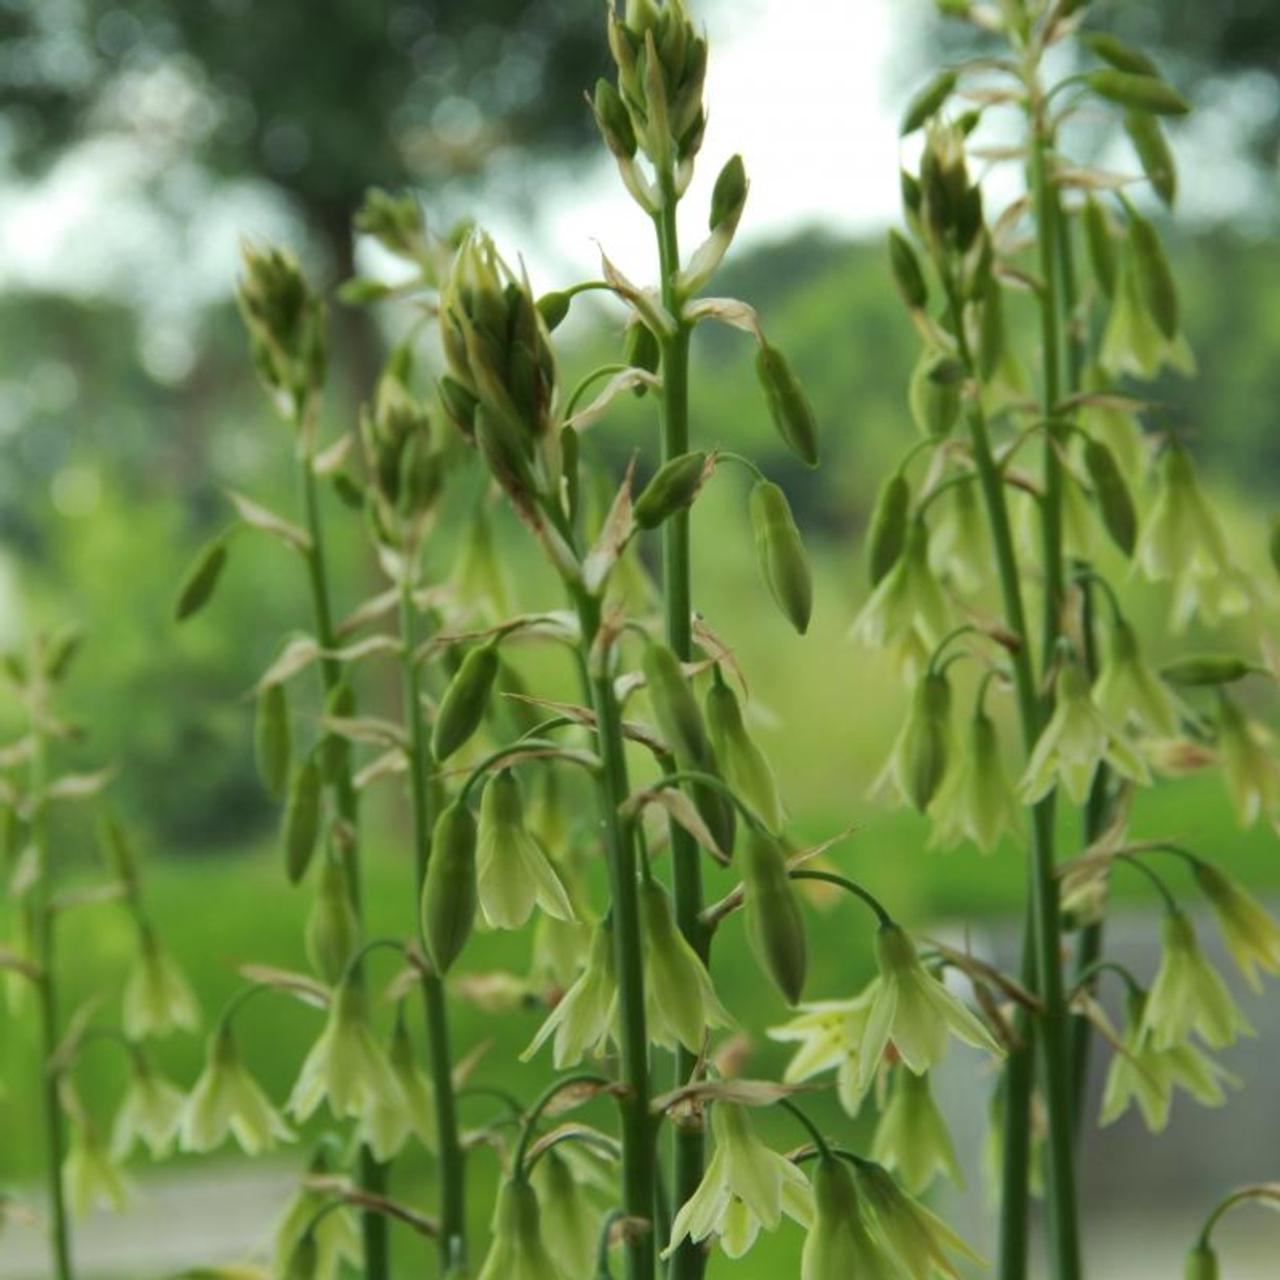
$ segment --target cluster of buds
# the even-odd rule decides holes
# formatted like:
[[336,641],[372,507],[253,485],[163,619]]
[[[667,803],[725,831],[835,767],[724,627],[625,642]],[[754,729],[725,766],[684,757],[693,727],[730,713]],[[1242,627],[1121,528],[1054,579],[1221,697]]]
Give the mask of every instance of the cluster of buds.
[[539,499],[546,501],[558,494],[561,471],[559,424],[556,417],[557,379],[555,360],[544,321],[526,280],[513,274],[485,233],[474,229],[458,251],[441,296],[441,333],[449,371],[440,381],[441,399],[452,422],[479,450],[495,478],[522,513],[531,515]]
[[257,370],[283,417],[297,420],[324,383],[326,368],[325,314],[323,303],[310,289],[295,256],[276,247],[260,249],[246,243],[242,250],[243,273],[237,287],[237,303],[249,335],[251,354]]
[[635,182],[644,183],[631,164],[638,148],[650,159],[664,192],[671,183],[678,194],[687,186],[695,157],[701,145],[706,121],[703,98],[707,61],[707,41],[695,28],[682,0],[627,0],[623,14],[610,13],[608,29],[609,43],[618,71],[617,89],[604,79],[598,82],[592,105],[606,143],[622,167],[629,186],[636,195]]

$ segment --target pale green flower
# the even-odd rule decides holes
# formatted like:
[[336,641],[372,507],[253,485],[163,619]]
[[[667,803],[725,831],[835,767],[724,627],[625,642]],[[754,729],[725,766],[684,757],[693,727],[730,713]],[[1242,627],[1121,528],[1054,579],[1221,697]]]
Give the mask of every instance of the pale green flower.
[[[315,1280],[338,1280],[344,1262],[358,1268],[362,1258],[362,1244],[356,1221],[351,1211],[345,1208],[331,1209],[318,1217],[318,1212],[331,1200],[327,1192],[303,1184],[297,1188],[277,1226],[274,1239],[274,1255],[286,1268],[295,1257],[304,1234],[309,1231],[314,1252],[311,1259]],[[328,1172],[327,1160],[322,1157],[312,1162],[308,1172],[312,1175]]]
[[1184,913],[1174,910],[1165,915],[1162,930],[1162,960],[1146,1006],[1143,1026],[1151,1035],[1156,1049],[1171,1049],[1185,1041],[1195,1031],[1210,1047],[1220,1049],[1234,1042],[1239,1034],[1253,1034],[1253,1030],[1236,1004],[1220,975],[1200,951],[1192,923]]
[[1093,702],[1088,676],[1078,662],[1070,659],[1063,664],[1056,681],[1056,704],[1051,718],[1036,743],[1020,786],[1021,798],[1029,804],[1038,801],[1060,782],[1074,803],[1084,804],[1098,765],[1105,761],[1118,775],[1145,784],[1151,780],[1146,762],[1116,727],[1112,725]]
[[179,1088],[166,1078],[155,1073],[140,1050],[135,1050],[130,1082],[116,1115],[112,1129],[111,1152],[113,1159],[121,1161],[128,1157],[138,1142],[145,1143],[153,1158],[161,1158],[168,1153],[176,1137],[186,1097]]
[[369,1020],[366,989],[360,976],[349,976],[333,991],[326,1025],[304,1061],[287,1107],[296,1120],[305,1121],[326,1097],[335,1118],[362,1118],[381,1105],[405,1105],[403,1094]]
[[69,1147],[62,1168],[62,1176],[65,1193],[76,1216],[83,1216],[96,1207],[121,1212],[129,1199],[129,1187],[120,1170],[100,1141],[92,1123],[85,1116],[73,1117]]
[[602,1214],[586,1195],[585,1188],[576,1175],[574,1166],[561,1149],[550,1148],[540,1157],[531,1175],[542,1215],[542,1233],[549,1251],[560,1260],[567,1275],[587,1277],[593,1273]]
[[969,472],[969,479],[955,485],[939,503],[940,509],[929,544],[930,562],[939,576],[949,577],[962,593],[972,594],[980,590],[990,571],[991,551],[985,516],[983,512],[976,477]]
[[428,1150],[435,1151],[437,1138],[434,1088],[418,1061],[401,1008],[398,1012],[387,1060],[398,1089],[392,1093],[378,1093],[361,1116],[357,1131],[361,1141],[371,1149],[378,1160],[385,1162],[401,1151],[411,1134],[416,1136]]
[[787,1023],[767,1031],[770,1038],[782,1042],[798,1042],[800,1046],[788,1064],[783,1077],[786,1083],[800,1083],[835,1067],[837,1074],[837,1091],[842,1107],[853,1118],[858,1114],[866,1089],[858,1070],[858,1057],[875,994],[874,985],[852,1000],[816,1002],[801,1005],[799,1014]]
[[1153,1133],[1161,1132],[1166,1126],[1175,1087],[1182,1087],[1205,1106],[1221,1106],[1225,1101],[1224,1086],[1238,1083],[1225,1069],[1191,1043],[1184,1042],[1167,1049],[1158,1049],[1146,1024],[1147,993],[1136,990],[1129,992],[1126,1009],[1126,1023],[1121,1049],[1112,1060],[1104,1088],[1099,1124],[1108,1126],[1125,1113],[1132,1102],[1136,1100],[1147,1127]]
[[666,890],[655,881],[640,888],[644,949],[645,1005],[650,1038],[662,1047],[673,1048],[677,1042],[695,1054],[701,1052],[708,1029],[733,1025],[731,1019],[718,998],[705,965],[677,927]]
[[863,1206],[911,1280],[930,1280],[937,1274],[948,1280],[956,1280],[958,1275],[948,1255],[955,1254],[983,1269],[987,1264],[946,1223],[901,1189],[885,1169],[872,1161],[858,1161],[854,1179]]
[[477,877],[480,908],[491,927],[516,930],[526,923],[536,904],[546,913],[565,922],[574,919],[573,907],[562,881],[543,848],[526,826],[518,781],[510,771],[501,771],[486,785],[481,801],[477,837]]
[[1257,969],[1273,974],[1280,971],[1280,925],[1242,885],[1213,866],[1198,860],[1193,864],[1196,883],[1209,901],[1227,947],[1244,977],[1255,991],[1260,991],[1262,986]]
[[971,719],[967,738],[954,765],[947,773],[929,811],[934,824],[933,843],[944,847],[970,837],[985,853],[993,850],[1003,832],[1017,830],[1018,810],[1001,751],[995,721],[979,706]]
[[890,755],[889,770],[902,799],[922,813],[926,809],[942,785],[953,753],[950,686],[945,673],[927,670],[918,683],[907,714],[903,721]]
[[851,636],[869,648],[896,647],[919,643],[930,649],[941,639],[948,626],[948,608],[945,596],[929,563],[929,532],[922,519],[911,521],[903,551],[897,561],[877,586],[852,625]]
[[715,1102],[711,1108],[711,1131],[716,1145],[700,1185],[678,1211],[664,1257],[669,1255],[686,1236],[696,1244],[715,1233],[727,1257],[738,1259],[748,1252],[761,1230],[772,1231],[778,1226],[784,1213],[807,1228],[813,1215],[812,1193],[806,1178],[793,1163],[764,1144],[756,1135],[746,1108],[730,1102]]
[[1177,732],[1177,717],[1172,697],[1161,679],[1143,660],[1136,633],[1126,621],[1116,618],[1110,631],[1109,643],[1093,692],[1094,702],[1110,723],[1123,727],[1131,720],[1149,734],[1171,737]]
[[1110,313],[1103,336],[1100,359],[1104,368],[1114,374],[1127,373],[1149,382],[1167,365],[1188,377],[1195,372],[1195,359],[1184,336],[1179,332],[1172,338],[1166,337],[1150,313],[1142,294],[1132,250],[1128,249],[1124,254],[1117,280]]
[[168,1033],[176,1029],[194,1030],[199,1025],[199,1006],[190,986],[178,965],[163,949],[149,926],[143,926],[140,933],[139,948],[131,971],[127,979],[123,999],[123,1028],[129,1039],[136,1041]]
[[229,1026],[224,1023],[211,1035],[205,1066],[184,1106],[179,1131],[179,1146],[186,1151],[205,1152],[215,1149],[231,1134],[247,1154],[254,1155],[272,1148],[277,1141],[290,1141],[295,1136],[271,1104],[265,1093],[244,1067]]
[[476,1280],[566,1280],[566,1275],[554,1260],[544,1241],[538,1199],[533,1187],[523,1179],[514,1178],[505,1182],[499,1190],[493,1223],[491,1245]]
[[872,1143],[872,1158],[899,1173],[909,1190],[917,1194],[926,1190],[940,1172],[959,1185],[963,1185],[963,1178],[946,1122],[933,1097],[927,1072],[919,1075],[900,1066],[893,1073],[893,1086],[889,1101],[877,1124]]
[[1222,694],[1220,701],[1218,752],[1227,788],[1241,824],[1250,827],[1262,814],[1280,829],[1280,765],[1272,754],[1260,727],[1248,719],[1234,699]]
[[949,1033],[974,1046],[1002,1056],[1003,1050],[982,1021],[920,963],[913,941],[898,925],[882,924],[876,936],[876,955],[881,974],[869,986],[874,992],[859,1051],[858,1073],[861,1086],[866,1087],[890,1042],[901,1060],[916,1075],[934,1068],[945,1057]]
[[852,1174],[840,1158],[829,1156],[819,1160],[813,1175],[815,1209],[813,1224],[806,1238],[801,1257],[800,1280],[901,1280],[901,1269],[885,1245],[872,1234],[865,1222]]
[[553,1060],[557,1070],[578,1064],[586,1052],[602,1052],[615,1020],[617,993],[613,932],[612,924],[607,918],[595,929],[586,967],[559,1000],[521,1056],[522,1061],[529,1061],[545,1041],[554,1035]]

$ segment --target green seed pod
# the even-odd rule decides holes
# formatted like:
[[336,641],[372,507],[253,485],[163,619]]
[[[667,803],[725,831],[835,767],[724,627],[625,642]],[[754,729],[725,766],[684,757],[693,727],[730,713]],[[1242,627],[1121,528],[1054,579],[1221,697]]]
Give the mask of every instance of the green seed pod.
[[716,755],[730,783],[755,811],[772,832],[780,831],[784,822],[784,814],[775,777],[766,757],[747,731],[737,697],[727,682],[717,678],[708,690],[705,701],[706,723]]
[[1150,222],[1138,215],[1133,215],[1130,226],[1130,242],[1140,292],[1147,309],[1166,338],[1176,338],[1179,328],[1179,305],[1174,277],[1156,231]]
[[433,731],[432,748],[437,761],[444,761],[469,740],[481,723],[499,669],[499,660],[496,643],[492,641],[469,651],[446,690],[440,703]]
[[642,664],[651,703],[661,732],[677,759],[683,765],[698,769],[705,768],[712,758],[710,743],[700,711],[675,655],[667,646],[655,643],[647,647]]
[[1124,121],[1124,127],[1133,145],[1144,172],[1158,196],[1167,207],[1172,207],[1176,196],[1177,177],[1175,163],[1163,131],[1157,118],[1146,112],[1126,111]]
[[911,732],[905,737],[902,781],[908,798],[919,811],[924,813],[945,777],[949,756],[951,698],[950,687],[945,675],[939,672],[927,672],[917,687],[912,715]]
[[891,269],[897,286],[908,308],[913,311],[921,310],[927,305],[928,291],[924,276],[914,249],[908,239],[894,228],[888,232],[888,247]]
[[1163,667],[1160,672],[1162,678],[1172,684],[1185,687],[1217,686],[1232,683],[1259,672],[1260,668],[1235,655],[1227,654],[1198,654],[1177,660]]
[[763,578],[780,610],[799,634],[805,634],[810,620],[812,607],[812,583],[806,553],[783,489],[772,482],[761,480],[752,489],[749,502],[758,560]]
[[1116,252],[1107,217],[1101,205],[1091,195],[1086,198],[1081,214],[1087,252],[1093,274],[1103,294],[1108,298],[1113,296],[1117,273]]
[[1080,37],[1082,42],[1098,57],[1120,71],[1147,76],[1158,76],[1158,67],[1148,56],[1114,35],[1103,32],[1086,32]]
[[742,157],[736,154],[725,163],[716,180],[712,194],[709,218],[709,229],[713,232],[727,222],[732,226],[739,219],[747,196],[748,184]]
[[1098,96],[1127,107],[1162,115],[1186,115],[1190,110],[1190,103],[1168,84],[1156,76],[1105,68],[1085,75],[1084,80]]
[[655,474],[636,499],[633,508],[633,516],[637,525],[644,529],[656,528],[672,515],[689,507],[701,488],[707,456],[705,452],[697,451],[683,454],[668,460]]
[[894,473],[882,484],[869,522],[867,540],[869,577],[872,586],[877,586],[899,560],[906,542],[910,501],[910,489],[906,478],[900,473]]
[[1217,1255],[1207,1243],[1200,1243],[1189,1251],[1186,1256],[1184,1270],[1184,1280],[1219,1280],[1220,1273]]
[[[350,759],[350,743],[344,736],[335,732],[326,734],[320,745],[319,756],[323,779],[332,785],[348,771]],[[354,691],[344,678],[326,695],[325,712],[328,717],[339,720],[351,718],[355,714],[356,706]]]
[[306,926],[305,943],[308,959],[314,971],[329,985],[336,985],[342,977],[359,941],[359,923],[350,899],[343,867],[339,861],[330,858],[322,867],[317,894]]
[[960,378],[957,374],[956,362],[948,357],[930,354],[926,352],[916,364],[909,387],[909,404],[914,421],[921,432],[930,438],[944,438],[950,433],[959,416],[961,403],[960,390]]
[[470,808],[456,800],[441,813],[434,828],[421,905],[423,932],[429,955],[437,973],[443,975],[451,966],[464,947],[473,929],[477,902],[476,861],[476,824]]
[[789,1004],[795,1005],[802,997],[807,965],[807,951],[803,917],[794,885],[788,876],[785,853],[778,841],[765,833],[752,830],[747,839],[744,869],[744,902],[748,938],[758,962]]
[[787,446],[810,467],[816,467],[818,460],[817,424],[811,405],[783,354],[765,342],[760,344],[756,358],[757,376],[764,391],[775,426]]
[[298,884],[305,875],[315,850],[320,824],[321,779],[319,770],[314,760],[309,758],[300,763],[294,771],[283,816],[283,839],[287,879],[292,884]]
[[292,751],[287,696],[283,682],[268,684],[258,695],[254,731],[254,743],[255,759],[259,776],[269,795],[276,799],[282,795],[288,782]]
[[184,579],[180,589],[175,609],[175,620],[181,622],[197,613],[211,598],[226,562],[228,553],[224,537],[220,537],[205,545]]
[[554,331],[565,319],[570,309],[572,299],[571,295],[563,291],[553,291],[539,297],[536,304],[539,312],[548,331]]
[[915,95],[909,103],[900,126],[900,134],[904,136],[913,132],[934,116],[954,90],[957,83],[957,73],[952,70],[944,70],[938,74]]
[[607,147],[619,159],[629,160],[636,155],[637,142],[630,114],[613,84],[602,77],[597,80],[592,104],[598,124]]
[[1110,449],[1098,440],[1088,439],[1084,451],[1084,462],[1092,485],[1102,521],[1112,539],[1127,557],[1133,554],[1137,534],[1137,518],[1129,488]]

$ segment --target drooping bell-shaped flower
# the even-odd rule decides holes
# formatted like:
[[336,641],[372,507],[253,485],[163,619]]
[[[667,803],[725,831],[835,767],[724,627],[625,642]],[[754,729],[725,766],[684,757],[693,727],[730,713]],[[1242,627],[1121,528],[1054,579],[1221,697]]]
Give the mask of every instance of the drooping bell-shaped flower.
[[154,1159],[163,1158],[172,1147],[180,1123],[185,1097],[181,1090],[169,1080],[155,1072],[141,1050],[135,1050],[129,1084],[112,1126],[111,1152],[113,1159],[120,1161],[126,1159],[138,1142],[145,1144]]
[[970,722],[967,737],[952,768],[948,771],[929,810],[934,826],[933,843],[945,846],[969,837],[985,852],[990,852],[1004,832],[1017,829],[1018,810],[1000,747],[996,724],[983,708],[977,707]]
[[1063,663],[1056,682],[1056,703],[1052,716],[1035,745],[1020,787],[1021,797],[1030,804],[1039,800],[1060,782],[1074,803],[1083,805],[1098,765],[1104,761],[1120,776],[1145,784],[1151,780],[1146,763],[1116,726],[1112,725],[1094,703],[1087,674],[1079,663],[1071,658]]
[[493,1223],[490,1247],[476,1280],[566,1280],[566,1274],[557,1264],[544,1241],[538,1197],[532,1185],[522,1178],[512,1178],[503,1183],[498,1194]]
[[707,1033],[711,1028],[731,1026],[732,1021],[716,993],[705,965],[677,927],[667,892],[659,883],[651,882],[641,886],[641,914],[644,942],[645,1003],[650,1037],[659,1044],[672,1049],[678,1042],[693,1053],[700,1053]]
[[1194,866],[1195,881],[1209,903],[1229,951],[1242,974],[1255,991],[1260,991],[1262,986],[1258,973],[1259,969],[1272,974],[1280,972],[1280,923],[1238,882],[1210,864],[1197,860]]
[[769,1038],[785,1043],[794,1042],[800,1046],[786,1067],[783,1078],[786,1083],[800,1083],[835,1067],[837,1074],[837,1093],[842,1106],[851,1117],[857,1117],[867,1086],[860,1078],[858,1062],[867,1020],[875,995],[874,984],[857,997],[848,1000],[816,1002],[801,1005],[797,1016],[783,1025],[768,1029]]
[[398,1012],[387,1059],[398,1089],[395,1093],[377,1095],[362,1115],[358,1129],[362,1142],[371,1149],[378,1160],[385,1162],[400,1152],[412,1134],[430,1151],[436,1149],[436,1125],[434,1091],[431,1082],[418,1062],[401,1008]]
[[614,1020],[617,1001],[617,986],[612,923],[606,919],[596,928],[585,968],[557,1003],[521,1056],[521,1061],[529,1061],[546,1040],[554,1036],[553,1061],[558,1070],[578,1064],[586,1052],[601,1052],[609,1036]]
[[229,1026],[224,1023],[211,1035],[205,1066],[185,1104],[179,1131],[179,1145],[184,1151],[206,1152],[217,1148],[229,1135],[233,1135],[246,1154],[253,1155],[272,1148],[277,1141],[291,1141],[294,1135],[257,1083],[244,1067]]
[[896,562],[880,581],[852,625],[851,635],[868,648],[901,647],[921,642],[929,649],[938,643],[947,629],[948,610],[946,598],[930,565],[929,552],[929,532],[923,520],[917,517],[909,525],[904,546]]
[[100,1139],[94,1126],[86,1115],[73,1116],[70,1140],[61,1173],[66,1196],[76,1216],[83,1216],[96,1207],[121,1212],[129,1199],[129,1187],[121,1171]]
[[164,949],[149,926],[143,926],[140,932],[138,951],[126,983],[123,999],[123,1027],[127,1038],[137,1041],[167,1034],[177,1029],[193,1030],[199,1025],[199,1007],[190,985],[175,961]]
[[1152,380],[1166,365],[1187,376],[1195,372],[1195,359],[1181,331],[1167,337],[1151,313],[1142,289],[1134,250],[1131,245],[1124,254],[1100,351],[1100,363],[1111,374],[1125,373],[1147,381]]
[[1280,829],[1280,765],[1272,753],[1260,727],[1249,720],[1237,702],[1224,694],[1220,698],[1218,752],[1225,782],[1240,823],[1249,827],[1262,815]]
[[987,1264],[946,1223],[901,1189],[885,1168],[871,1161],[860,1161],[856,1167],[855,1182],[862,1204],[910,1280],[931,1280],[936,1275],[955,1280],[958,1275],[950,1255],[955,1255],[983,1269]]
[[1172,738],[1177,730],[1177,715],[1169,690],[1143,659],[1136,633],[1128,622],[1117,618],[1111,627],[1108,647],[1098,675],[1093,694],[1096,705],[1110,723],[1122,727],[1132,720],[1147,734]]
[[814,1218],[802,1250],[800,1280],[900,1280],[902,1272],[886,1245],[869,1230],[862,1211],[853,1176],[844,1161],[837,1157],[829,1156],[819,1160],[813,1174]]
[[1170,1049],[1185,1042],[1194,1031],[1212,1048],[1221,1049],[1234,1042],[1239,1034],[1253,1034],[1252,1028],[1236,1004],[1221,976],[1200,950],[1193,925],[1184,912],[1173,910],[1165,916],[1162,928],[1162,959],[1145,1011],[1144,1025],[1157,1049]]
[[597,1253],[601,1213],[586,1193],[586,1188],[576,1175],[574,1165],[561,1149],[551,1148],[540,1157],[531,1175],[542,1215],[542,1233],[549,1252],[557,1259],[568,1277],[592,1275]]
[[335,1118],[362,1118],[378,1105],[392,1100],[401,1107],[405,1105],[401,1090],[369,1020],[367,991],[360,975],[349,975],[334,989],[325,1026],[304,1061],[288,1103],[289,1112],[300,1122],[309,1118],[325,1098]]
[[519,930],[526,923],[536,903],[546,913],[560,920],[573,920],[573,908],[565,888],[549,858],[526,825],[518,780],[506,769],[491,779],[485,788],[481,801],[477,838],[477,877],[480,908],[491,927]]
[[772,1232],[785,1214],[807,1227],[812,1218],[812,1193],[807,1180],[796,1165],[764,1144],[756,1134],[746,1108],[736,1103],[718,1101],[711,1107],[711,1131],[716,1145],[700,1185],[678,1211],[664,1256],[670,1254],[686,1236],[696,1244],[715,1234],[728,1257],[740,1258],[752,1247],[761,1229]]
[[872,1157],[890,1169],[896,1170],[909,1190],[916,1194],[924,1192],[941,1173],[958,1185],[963,1185],[963,1178],[946,1122],[932,1095],[928,1073],[919,1074],[899,1066],[893,1073],[893,1085],[888,1103],[879,1120],[872,1142]]
[[859,1051],[859,1078],[864,1087],[869,1082],[887,1046],[892,1043],[900,1060],[916,1075],[934,1068],[945,1056],[950,1035],[1000,1056],[1004,1051],[982,1021],[921,964],[912,939],[896,924],[883,924],[876,935],[876,958],[881,973],[873,982],[874,994]]
[[955,485],[940,503],[940,510],[930,542],[930,560],[940,577],[949,577],[960,591],[968,594],[977,593],[990,570],[990,544],[976,479],[972,476]]
[[[286,1266],[308,1230],[312,1238],[314,1271],[318,1280],[337,1280],[344,1262],[358,1267],[362,1256],[362,1246],[358,1227],[351,1211],[345,1208],[331,1208],[320,1214],[331,1199],[326,1191],[305,1181],[299,1184],[284,1211],[275,1230],[273,1255]],[[313,1176],[329,1172],[328,1155],[322,1144],[309,1164],[308,1173]]]

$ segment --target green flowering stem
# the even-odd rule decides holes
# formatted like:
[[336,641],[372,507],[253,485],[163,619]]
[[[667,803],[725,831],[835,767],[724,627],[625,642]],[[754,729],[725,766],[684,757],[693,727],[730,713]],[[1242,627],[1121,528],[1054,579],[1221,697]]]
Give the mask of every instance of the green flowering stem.
[[733,462],[747,471],[757,482],[767,482],[767,477],[759,466],[745,456],[733,451],[723,450],[717,450],[714,456],[718,460]]
[[606,1089],[613,1083],[607,1078],[595,1073],[578,1073],[555,1081],[545,1089],[524,1116],[522,1129],[512,1162],[513,1176],[522,1179],[527,1175],[526,1162],[528,1148],[543,1113],[558,1095],[570,1089],[582,1086],[599,1086]]
[[59,1099],[60,1072],[53,1067],[59,1039],[58,995],[56,986],[55,913],[49,910],[49,847],[46,805],[42,794],[46,783],[46,741],[33,716],[31,726],[30,783],[35,806],[30,825],[30,835],[40,871],[35,891],[37,895],[34,964],[39,976],[35,980],[39,1013],[41,1056],[42,1061],[40,1103],[46,1150],[46,1182],[49,1205],[48,1230],[55,1280],[74,1280],[70,1243],[70,1229],[62,1172],[66,1151],[65,1121]]
[[[664,464],[689,451],[689,361],[690,329],[683,317],[683,300],[679,291],[680,255],[677,226],[677,196],[672,172],[659,174],[663,199],[654,219],[660,262],[662,306],[676,319],[673,332],[661,336],[661,460]],[[690,514],[687,508],[674,513],[662,524],[662,558],[666,641],[679,662],[692,660],[692,604],[690,538]],[[709,965],[710,939],[702,927],[703,891],[699,850],[692,836],[672,821],[671,838],[675,916],[680,930],[703,961]],[[705,1135],[700,1125],[687,1125],[676,1130],[672,1191],[675,1204],[683,1204],[693,1195],[702,1179],[705,1157]],[[686,1238],[674,1252],[670,1269],[671,1280],[698,1280],[705,1271],[706,1254]],[[697,1055],[682,1046],[677,1046],[675,1081],[677,1088],[690,1080],[697,1066]]]
[[1159,875],[1134,855],[1126,852],[1121,852],[1114,855],[1114,860],[1131,866],[1140,871],[1153,885],[1160,895],[1167,911],[1171,914],[1177,914],[1179,910],[1177,903],[1172,893]]
[[[332,695],[342,681],[341,663],[331,655],[337,646],[332,610],[321,519],[310,445],[298,453],[298,472],[307,529],[310,543],[304,557],[307,567],[316,636],[323,654],[319,670],[326,698]],[[348,761],[340,768],[332,783],[337,813],[349,829],[352,847],[343,861],[352,906],[358,919],[363,911],[358,843],[358,799]],[[386,1222],[377,1215],[366,1211],[361,1219],[365,1280],[389,1280],[389,1261]],[[371,1193],[382,1193],[386,1187],[386,1171],[364,1146],[359,1155],[361,1184]],[[310,439],[311,424],[308,405],[305,400],[297,407],[296,422],[299,442]]]
[[1139,995],[1145,991],[1142,985],[1127,967],[1118,962],[1106,960],[1095,960],[1077,973],[1074,987],[1071,994],[1072,998],[1088,989],[1096,978],[1107,972],[1111,972],[1122,978],[1131,994]]
[[[430,1074],[433,1086],[440,1175],[440,1227],[438,1240],[442,1272],[446,1274],[466,1262],[466,1195],[465,1156],[460,1139],[444,985],[439,973],[423,972],[422,984]],[[410,789],[413,828],[415,904],[421,900],[428,865],[433,818],[432,751],[420,708],[419,668],[414,658],[416,623],[411,584],[406,577],[400,585],[400,625],[402,644],[402,687],[405,717],[408,721]],[[414,916],[421,931],[420,913],[415,909]]]
[[753,830],[768,833],[768,827],[754,810],[750,808],[724,780],[713,774],[698,770],[684,769],[676,769],[665,773],[654,782],[649,790],[654,791],[676,787],[684,783],[694,783],[711,787],[725,796],[734,806]]
[[504,761],[531,751],[545,752],[555,758],[577,763],[593,774],[597,769],[579,755],[562,748],[553,741],[535,736],[537,730],[558,727],[575,723],[567,717],[560,717],[535,728],[512,743],[487,755],[474,766],[459,789],[458,802],[465,803],[478,781]]
[[951,476],[944,480],[929,491],[919,503],[916,512],[917,517],[922,517],[939,497],[959,487],[973,482],[976,478],[975,473],[965,473]]
[[1250,1184],[1231,1192],[1220,1201],[1210,1213],[1197,1238],[1196,1245],[1201,1248],[1208,1248],[1211,1234],[1217,1224],[1225,1214],[1240,1204],[1255,1200],[1263,1202],[1273,1208],[1280,1206],[1280,1184],[1274,1183]]
[[402,957],[405,952],[404,944],[391,938],[376,938],[367,941],[357,948],[348,960],[338,984],[340,986],[355,979],[361,968],[364,958],[376,950],[384,949],[397,951]]
[[487,1084],[467,1085],[456,1091],[456,1098],[458,1102],[475,1097],[488,1097],[504,1104],[514,1120],[521,1121],[525,1114],[525,1108],[515,1095],[498,1086]]
[[572,417],[575,408],[590,388],[604,378],[627,370],[630,366],[624,363],[607,363],[596,368],[582,377],[572,390],[565,404],[562,417],[566,420]]
[[813,1141],[816,1155],[825,1160],[832,1159],[833,1151],[819,1130],[803,1110],[786,1098],[778,1098],[778,1104],[800,1122]]
[[881,927],[894,927],[895,922],[886,909],[870,892],[856,882],[840,874],[813,869],[794,868],[788,871],[788,878],[795,880],[806,880],[817,881],[838,886],[860,899],[874,912]]

